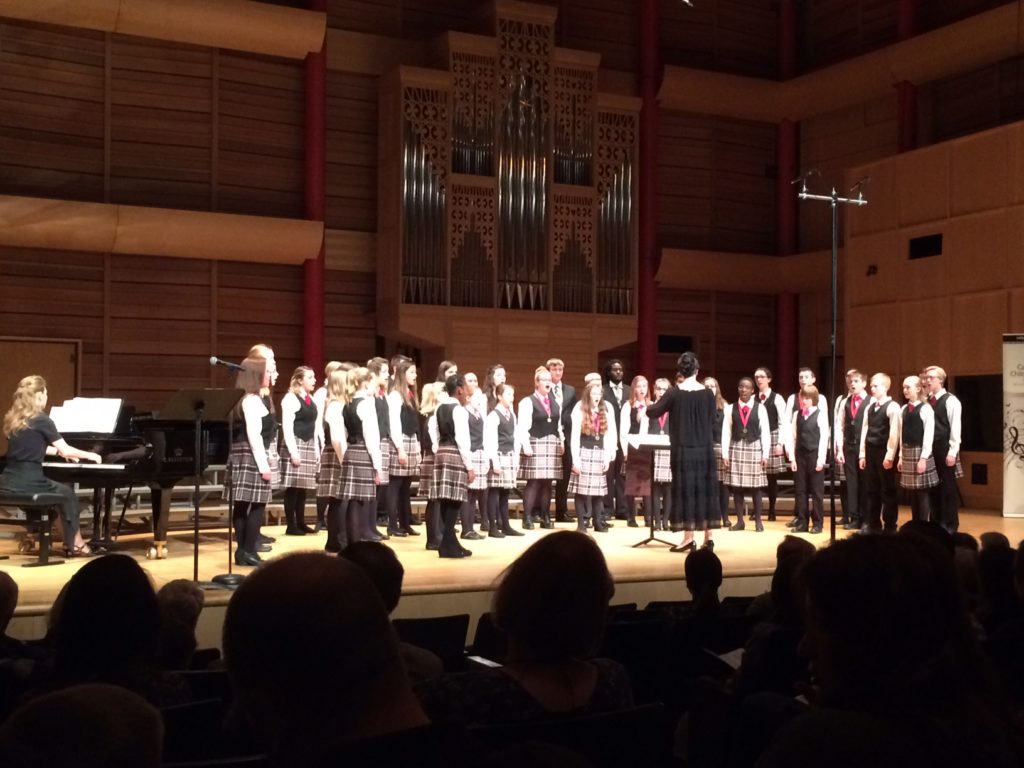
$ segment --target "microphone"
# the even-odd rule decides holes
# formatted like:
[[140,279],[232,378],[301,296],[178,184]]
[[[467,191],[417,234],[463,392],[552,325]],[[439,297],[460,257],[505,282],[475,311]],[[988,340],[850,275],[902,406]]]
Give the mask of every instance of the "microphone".
[[215,356],[211,356],[209,359],[210,366],[220,365],[226,367],[230,370],[235,371],[244,371],[245,369],[242,365],[223,360]]
[[849,192],[862,191],[865,185],[870,182],[871,178],[870,176],[865,176],[860,179],[856,182],[850,187]]

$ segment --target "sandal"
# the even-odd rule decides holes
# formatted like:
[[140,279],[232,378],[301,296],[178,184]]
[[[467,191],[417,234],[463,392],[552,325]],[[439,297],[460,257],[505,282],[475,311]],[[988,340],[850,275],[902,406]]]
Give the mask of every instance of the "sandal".
[[92,549],[88,544],[82,544],[69,549],[65,547],[64,551],[65,557],[69,558],[82,557],[93,557],[104,553],[101,548]]

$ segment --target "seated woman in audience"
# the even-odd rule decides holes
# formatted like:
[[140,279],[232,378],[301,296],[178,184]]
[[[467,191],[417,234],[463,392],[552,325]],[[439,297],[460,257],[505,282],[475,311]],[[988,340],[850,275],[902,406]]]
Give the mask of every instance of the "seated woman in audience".
[[491,724],[529,721],[556,715],[594,713],[631,707],[634,699],[625,669],[609,659],[595,659],[614,586],[600,548],[584,533],[561,531],[542,538],[525,551],[504,573],[495,595],[493,608],[497,625],[508,637],[508,651],[505,667],[449,675],[418,686],[417,693],[431,720],[470,724]]

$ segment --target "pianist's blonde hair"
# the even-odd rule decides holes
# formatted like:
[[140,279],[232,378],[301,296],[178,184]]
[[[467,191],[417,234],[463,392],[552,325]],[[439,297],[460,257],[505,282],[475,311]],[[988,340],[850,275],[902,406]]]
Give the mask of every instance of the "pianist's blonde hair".
[[46,381],[40,375],[32,375],[24,377],[20,382],[17,389],[14,393],[11,407],[4,417],[3,424],[3,432],[5,436],[9,437],[25,428],[30,419],[42,412],[37,400],[37,395],[47,389]]

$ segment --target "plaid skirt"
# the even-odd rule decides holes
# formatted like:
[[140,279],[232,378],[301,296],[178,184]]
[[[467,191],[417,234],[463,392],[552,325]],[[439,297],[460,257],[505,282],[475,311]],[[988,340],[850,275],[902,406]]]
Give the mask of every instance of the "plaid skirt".
[[[768,474],[775,475],[782,474],[790,470],[790,466],[786,459],[785,455],[775,455],[774,452],[777,446],[780,445],[778,430],[772,430],[770,439],[771,445],[767,467],[764,471]],[[760,487],[756,485],[744,485],[743,487]]]
[[397,449],[390,438],[385,438],[380,441],[381,463],[381,478],[382,484],[388,484],[390,477],[391,468],[398,465],[398,456]]
[[959,479],[964,477],[964,473],[959,454],[956,460],[956,464],[954,470],[955,478]]
[[410,436],[402,435],[402,448],[406,455],[408,460],[406,465],[402,466],[398,461],[397,456],[397,450],[390,468],[390,475],[394,477],[415,477],[419,475],[419,466],[421,459],[421,449],[418,437],[415,435]]
[[533,452],[533,456],[522,455],[519,471],[519,478],[526,480],[539,479],[562,480],[562,459],[558,451],[560,444],[558,436],[550,435],[542,438],[530,437],[530,445]]
[[468,479],[467,471],[461,455],[455,445],[440,445],[434,458],[433,475],[429,499],[434,500],[441,500],[468,501],[467,489]]
[[267,454],[272,476],[271,482],[272,488],[277,488],[281,486],[282,477],[281,468],[281,462],[276,442],[272,442],[267,449]]
[[339,498],[354,500],[376,500],[376,486],[371,458],[364,443],[355,443],[348,446],[342,461],[341,485]]
[[321,455],[320,468],[317,484],[317,498],[341,498],[342,466],[332,445],[328,444]]
[[713,444],[714,452],[716,463],[716,473],[718,482],[728,484],[728,477],[729,471],[725,468],[722,453],[722,447],[720,442]]
[[760,441],[748,442],[739,441],[731,443],[730,450],[730,463],[727,484],[732,487],[743,488],[758,488],[767,486],[766,472],[761,466],[762,451]]
[[491,473],[488,477],[489,483],[489,487],[493,488],[516,489],[516,469],[515,462],[516,456],[510,452],[504,454],[498,453],[498,461],[500,468],[500,474]]
[[418,484],[417,495],[421,497],[431,498],[431,491],[433,479],[434,454],[428,454],[421,457],[419,465],[419,480]]
[[580,474],[571,473],[567,489],[567,494],[576,494],[584,496],[603,496],[607,494],[606,467],[605,455],[603,447],[581,447],[579,464]]
[[652,481],[658,483],[670,483],[672,480],[671,463],[671,449],[654,449],[654,471]]
[[489,459],[484,451],[481,449],[471,453],[471,467],[475,473],[474,480],[468,486],[469,489],[477,490],[489,488],[488,476],[491,464]]
[[909,490],[919,490],[931,488],[937,486],[939,482],[934,457],[929,457],[926,462],[926,471],[922,474],[917,474],[916,467],[922,451],[922,447],[903,444],[901,448],[902,471],[900,473],[899,481],[900,487]]
[[283,467],[282,476],[282,485],[286,488],[299,488],[309,490],[316,488],[318,467],[315,444],[313,439],[306,441],[297,438],[297,452],[301,461],[300,466],[296,467],[292,464],[287,446],[284,446],[281,457]]
[[225,483],[226,489],[229,493],[233,493],[233,500],[264,504],[270,502],[272,491],[272,483],[263,480],[257,464],[247,441],[234,442],[228,459]]

